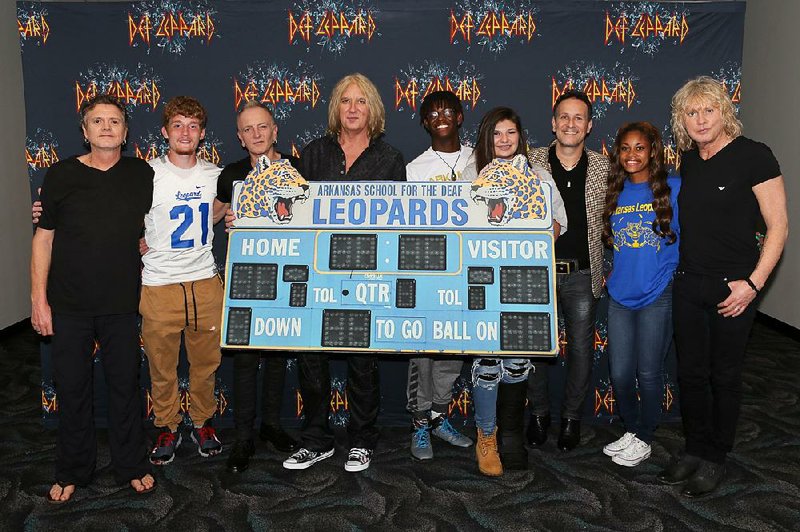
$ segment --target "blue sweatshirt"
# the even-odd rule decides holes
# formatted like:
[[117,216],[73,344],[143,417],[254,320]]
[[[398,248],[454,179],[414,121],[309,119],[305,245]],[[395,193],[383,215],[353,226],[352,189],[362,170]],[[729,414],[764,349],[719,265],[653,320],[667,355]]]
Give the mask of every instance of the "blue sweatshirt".
[[[674,244],[668,244],[668,239],[659,237],[652,229],[655,213],[652,207],[653,196],[648,183],[633,184],[627,179],[620,194],[616,211],[611,217],[611,226],[614,238],[613,269],[607,283],[609,294],[617,302],[631,309],[640,309],[650,304],[658,298],[671,281],[679,260],[677,239]],[[680,187],[680,177],[668,177],[667,181],[671,189],[670,201],[673,209],[673,215],[670,227],[679,238],[678,211],[677,197]]]

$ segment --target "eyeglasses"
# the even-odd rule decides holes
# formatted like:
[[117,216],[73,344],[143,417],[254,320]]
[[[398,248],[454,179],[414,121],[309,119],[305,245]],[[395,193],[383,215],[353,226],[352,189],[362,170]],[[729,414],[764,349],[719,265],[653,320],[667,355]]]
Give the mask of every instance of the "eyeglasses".
[[446,108],[441,111],[431,111],[426,115],[428,120],[434,120],[438,118],[441,114],[447,118],[452,118],[456,115],[456,111],[450,108]]

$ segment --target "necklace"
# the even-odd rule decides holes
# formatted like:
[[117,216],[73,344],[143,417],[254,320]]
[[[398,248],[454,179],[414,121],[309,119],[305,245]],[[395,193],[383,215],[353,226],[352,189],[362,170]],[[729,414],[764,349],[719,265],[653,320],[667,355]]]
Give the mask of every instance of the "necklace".
[[559,162],[564,170],[566,171],[570,171],[574,169],[578,164],[580,161],[580,157],[577,161],[570,165],[565,164],[561,158],[558,158]]
[[457,179],[455,168],[456,167],[461,155],[461,150],[459,149],[458,155],[453,165],[451,167],[444,158],[440,155],[438,151],[432,150],[435,155],[451,170],[451,181],[456,181]]

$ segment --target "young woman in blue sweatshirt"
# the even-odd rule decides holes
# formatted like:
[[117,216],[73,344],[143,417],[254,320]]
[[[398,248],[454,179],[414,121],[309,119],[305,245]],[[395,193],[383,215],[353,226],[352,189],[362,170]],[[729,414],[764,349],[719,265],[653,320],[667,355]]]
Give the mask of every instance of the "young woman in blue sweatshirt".
[[609,294],[608,340],[611,381],[619,412],[626,431],[621,438],[605,446],[603,451],[617,464],[630,467],[637,465],[651,456],[651,440],[660,418],[664,384],[663,362],[672,340],[672,278],[678,263],[678,206],[676,201],[680,186],[680,178],[667,176],[663,159],[663,144],[659,131],[648,122],[635,122],[620,127],[614,143],[604,216],[604,243],[613,249],[613,268],[607,283]]

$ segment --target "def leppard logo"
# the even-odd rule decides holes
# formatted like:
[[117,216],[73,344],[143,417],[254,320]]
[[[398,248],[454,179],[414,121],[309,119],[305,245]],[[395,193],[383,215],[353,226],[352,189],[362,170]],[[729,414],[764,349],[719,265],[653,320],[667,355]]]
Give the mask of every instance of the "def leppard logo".
[[665,165],[673,167],[676,171],[680,169],[681,159],[681,154],[680,150],[675,149],[674,145],[670,144],[664,145],[664,161]]
[[[607,384],[604,386],[596,387],[594,395],[594,415],[596,416],[605,414],[614,416],[616,400],[613,391],[613,386]],[[665,384],[662,400],[662,411],[671,413],[674,402],[674,397],[672,388],[669,383]],[[637,391],[637,399],[642,399]]]
[[372,12],[359,9],[352,14],[341,11],[327,9],[314,15],[308,11],[304,11],[296,17],[292,11],[288,10],[288,40],[291,45],[299,38],[309,45],[314,35],[329,40],[337,36],[344,37],[365,37],[368,43],[372,38],[377,28]]
[[[629,109],[636,100],[637,95],[632,78],[623,78],[609,82],[604,78],[589,77],[580,87],[582,91],[586,94],[592,103],[621,103]],[[551,106],[554,105],[559,96],[565,92],[574,89],[576,84],[572,78],[561,84],[553,76],[551,88],[552,96]]]
[[320,98],[320,91],[316,79],[303,77],[298,79],[282,79],[252,80],[241,82],[234,78],[234,103],[236,110],[244,102],[255,100],[274,106],[281,104],[288,104],[309,103],[313,109]]
[[199,147],[197,151],[197,157],[198,157],[218,166],[221,160],[217,146],[213,144],[205,143]]
[[370,43],[373,38],[380,35],[376,21],[378,12],[370,0],[327,0],[323,2],[312,0],[300,0],[295,2],[287,12],[288,42],[293,45],[309,45],[313,42],[327,52],[341,54],[349,43],[354,39],[362,43]]
[[[155,109],[161,98],[160,91],[155,80],[139,81],[132,82],[126,78],[122,80],[111,80],[105,83],[102,92],[115,96],[124,104],[145,105]],[[75,82],[76,111],[79,110],[83,102],[97,95],[98,91],[98,83],[93,81],[85,86],[81,86],[80,82]]]
[[42,409],[44,413],[51,414],[58,412],[58,403],[56,394],[54,388],[50,387],[47,388],[43,387],[41,393],[41,399]]
[[[188,416],[191,405],[191,395],[188,389],[183,385],[179,385],[179,412],[184,416]],[[215,410],[218,415],[223,415],[228,407],[227,397],[223,389],[216,388],[215,392],[216,402],[216,406]],[[146,392],[146,417],[151,418],[154,414],[153,401],[149,388]]]
[[614,18],[606,11],[605,16],[605,33],[604,44],[608,44],[611,40],[615,40],[622,44],[626,43],[626,38],[638,38],[644,40],[651,38],[669,38],[676,39],[681,45],[689,32],[689,26],[685,15],[674,14],[664,17],[658,14],[643,12],[636,18],[630,18],[624,14]]
[[144,145],[140,146],[138,143],[134,143],[134,155],[138,158],[148,161],[160,157],[162,153],[157,145],[152,144],[148,145]]
[[175,38],[198,39],[210,42],[215,33],[215,25],[211,13],[197,13],[190,17],[188,23],[182,12],[175,13],[170,11],[163,13],[155,25],[148,12],[137,18],[128,13],[128,29],[129,45],[133,46],[137,38],[150,47],[151,37],[162,38],[171,41]]
[[20,38],[24,40],[37,40],[45,45],[50,34],[50,27],[45,17],[45,13],[28,13],[26,14],[18,13],[17,21]]
[[594,336],[594,342],[593,346],[595,352],[600,351],[605,351],[607,344],[607,337],[601,334],[599,330],[595,327]]
[[324,101],[319,87],[323,79],[317,72],[315,66],[300,60],[290,65],[275,63],[256,62],[246,66],[233,77],[233,98],[234,108],[238,110],[240,106],[249,101],[257,101],[267,105],[271,108],[274,118],[279,121],[288,120],[293,110],[298,106],[307,110],[315,108],[320,101]]
[[596,416],[600,415],[603,411],[609,415],[613,415],[614,413],[616,400],[614,396],[612,387],[608,386],[607,388],[603,389],[599,387],[595,387],[594,414]]
[[727,82],[723,79],[722,84],[730,96],[731,100],[733,104],[739,104],[741,101],[741,92],[740,81],[731,81]]
[[25,150],[26,163],[33,169],[47,168],[59,161],[57,153],[54,146],[51,144],[42,144],[32,148],[27,146]]
[[466,388],[461,390],[458,394],[454,394],[448,407],[448,416],[452,416],[454,412],[458,412],[463,417],[467,417],[469,412],[469,406],[472,401],[469,392]]
[[530,42],[533,38],[537,28],[536,23],[531,12],[508,15],[505,10],[488,9],[482,17],[475,17],[472,12],[456,15],[455,11],[451,9],[449,23],[449,36],[451,45],[459,36],[467,45],[472,43],[473,35],[477,37],[484,37],[491,41],[499,37],[504,37],[508,38],[519,37],[526,42]]
[[[330,403],[330,410],[333,416],[337,416],[341,415],[341,413],[348,410],[348,400],[346,392],[335,386],[331,388]],[[303,415],[304,407],[303,399],[300,390],[296,388],[295,393],[295,414],[297,418],[301,417]]]
[[477,78],[469,78],[451,81],[449,76],[442,77],[434,76],[426,81],[418,81],[415,77],[403,83],[395,77],[395,110],[406,104],[412,109],[416,110],[418,103],[430,93],[436,91],[451,91],[461,100],[473,108],[478,104],[481,92]]

